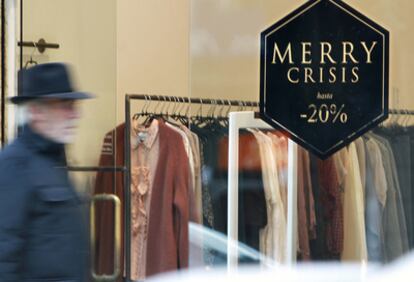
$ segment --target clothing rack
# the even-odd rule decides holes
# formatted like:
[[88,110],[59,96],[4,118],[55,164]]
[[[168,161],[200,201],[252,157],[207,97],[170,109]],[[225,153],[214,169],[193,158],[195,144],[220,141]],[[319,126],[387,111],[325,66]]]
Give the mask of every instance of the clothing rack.
[[[249,101],[244,101],[220,99],[213,99],[195,98],[172,96],[149,95],[143,94],[125,94],[125,137],[124,156],[126,169],[124,175],[125,188],[130,187],[131,181],[131,159],[129,149],[131,146],[130,142],[131,112],[131,101],[134,100],[155,101],[174,103],[183,103],[192,104],[229,106],[252,107],[258,107],[260,103]],[[124,225],[126,230],[124,233],[125,261],[126,282],[133,282],[129,279],[130,273],[131,263],[130,259],[131,255],[131,238],[130,234],[131,226],[131,214],[130,216],[131,205],[130,201],[131,197],[130,189],[124,189],[125,197],[124,211],[125,211]]]
[[233,106],[256,107],[260,106],[258,102],[246,101],[237,100],[219,99],[195,98],[186,97],[172,96],[149,95],[141,94],[126,94],[125,101],[130,100],[142,100],[149,101],[172,102],[182,103],[199,104],[214,105]]
[[[124,173],[124,179],[125,187],[130,187],[131,181],[130,169],[131,167],[131,159],[129,149],[131,145],[130,143],[131,111],[131,104],[132,100],[140,100],[148,102],[157,101],[161,103],[181,103],[207,105],[218,106],[229,106],[250,107],[259,107],[259,102],[221,99],[214,99],[196,98],[173,96],[150,95],[142,94],[125,94],[125,124],[126,126],[124,139],[125,141],[124,153],[125,161],[125,166],[117,167],[81,166],[71,166],[65,167],[70,171],[80,171],[84,172],[101,171],[116,171]],[[125,216],[124,221],[126,232],[124,232],[125,252],[125,263],[126,277],[130,276],[130,271],[131,263],[130,259],[131,255],[131,239],[129,230],[131,230],[131,223],[130,225],[131,216],[129,212],[131,209],[131,202],[130,204],[131,195],[129,189],[125,189],[125,203],[124,207],[125,211]],[[402,109],[390,109],[388,114],[414,115],[414,111]],[[129,282],[132,281],[128,278],[125,280]]]
[[[143,100],[148,102],[155,101],[173,103],[185,103],[192,104],[229,106],[250,107],[259,107],[259,102],[218,99],[191,98],[189,97],[165,96],[140,94],[126,94],[125,99],[125,120],[126,124],[125,137],[125,149],[124,153],[126,169],[125,171],[124,178],[125,187],[130,187],[131,179],[130,171],[131,165],[131,160],[129,151],[130,145],[130,132],[131,120],[130,122],[131,114],[131,100]],[[130,276],[130,268],[131,264],[130,260],[131,252],[131,243],[130,232],[131,228],[130,221],[131,217],[129,212],[131,208],[130,203],[131,196],[129,189],[125,189],[125,203],[124,207],[125,211],[125,222],[124,222],[126,229],[124,240],[125,244],[125,260],[126,278]],[[388,114],[393,114],[414,115],[414,111],[402,109],[397,110],[391,109]],[[295,182],[291,185],[296,186]],[[129,278],[125,281],[130,282]],[[294,242],[292,241],[292,247]],[[292,258],[288,259],[292,261]]]
[[68,171],[81,172],[95,172],[102,171],[115,172],[113,171],[120,172],[124,172],[126,171],[126,167],[116,167],[118,166],[113,167],[97,166],[68,166],[63,168],[67,169]]

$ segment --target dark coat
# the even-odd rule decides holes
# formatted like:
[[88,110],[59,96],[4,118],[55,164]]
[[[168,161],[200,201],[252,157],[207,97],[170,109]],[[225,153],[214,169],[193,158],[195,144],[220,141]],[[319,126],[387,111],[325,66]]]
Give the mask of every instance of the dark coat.
[[0,281],[61,281],[69,282],[86,281],[88,262],[87,234],[86,230],[85,219],[81,210],[81,201],[70,183],[66,170],[62,168],[66,163],[63,145],[52,142],[34,133],[29,127],[25,127],[22,135],[0,153]]

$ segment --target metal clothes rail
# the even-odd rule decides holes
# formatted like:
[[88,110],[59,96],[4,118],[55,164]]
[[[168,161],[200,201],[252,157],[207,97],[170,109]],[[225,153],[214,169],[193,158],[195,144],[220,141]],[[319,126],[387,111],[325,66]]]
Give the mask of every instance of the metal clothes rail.
[[390,109],[389,112],[389,114],[398,115],[414,115],[414,110],[398,109]]
[[144,100],[149,101],[172,102],[182,103],[199,104],[214,105],[233,106],[256,107],[260,106],[258,102],[246,101],[237,100],[219,99],[195,98],[175,96],[164,96],[156,95],[134,94],[126,94],[125,101],[130,100]]
[[96,172],[100,171],[115,172],[124,172],[126,171],[126,167],[106,166],[66,166],[68,167],[64,167],[69,171],[78,172]]

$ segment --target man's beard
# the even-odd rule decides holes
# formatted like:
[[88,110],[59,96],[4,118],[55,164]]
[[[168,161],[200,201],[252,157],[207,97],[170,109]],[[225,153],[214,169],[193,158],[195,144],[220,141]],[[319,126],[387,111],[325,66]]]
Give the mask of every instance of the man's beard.
[[58,143],[65,144],[69,144],[74,142],[76,135],[77,125],[77,121],[79,120],[75,119],[77,120],[68,120],[60,122],[60,124],[57,124],[51,128],[47,134],[49,138]]

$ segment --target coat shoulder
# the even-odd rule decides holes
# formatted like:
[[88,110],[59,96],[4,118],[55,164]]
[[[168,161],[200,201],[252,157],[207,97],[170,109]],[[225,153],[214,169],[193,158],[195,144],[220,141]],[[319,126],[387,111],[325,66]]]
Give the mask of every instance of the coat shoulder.
[[12,143],[6,146],[0,153],[0,178],[3,178],[11,173],[12,173],[13,177],[20,173],[23,173],[25,167],[26,169],[31,158],[30,152],[18,139]]
[[16,140],[9,144],[4,147],[0,152],[0,159],[2,160],[11,159],[15,159],[24,157],[28,152],[28,150],[24,144],[18,139],[16,139]]

